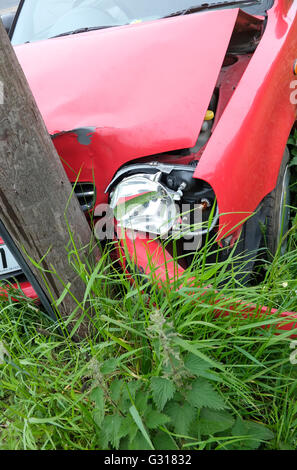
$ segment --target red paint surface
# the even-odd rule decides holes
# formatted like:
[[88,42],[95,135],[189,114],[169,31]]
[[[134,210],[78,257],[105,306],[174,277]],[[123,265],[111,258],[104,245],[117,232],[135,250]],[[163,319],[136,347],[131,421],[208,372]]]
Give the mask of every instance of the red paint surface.
[[[26,75],[50,134],[93,125],[97,129],[90,146],[79,145],[75,135],[66,135],[55,138],[55,144],[59,154],[72,167],[73,172],[64,166],[72,182],[81,169],[80,181],[92,181],[94,172],[99,202],[105,199],[104,191],[114,174],[124,163],[140,157],[183,148],[195,145],[226,51],[238,13],[236,8],[202,13],[86,33],[16,46],[15,51]],[[214,40],[209,40],[210,31],[215,32]]]
[[281,1],[276,1],[273,8],[268,11],[268,21],[265,32],[221,118],[207,145],[195,172],[195,177],[207,181],[213,188],[217,197],[221,215],[220,219],[221,235],[231,229],[250,213],[254,211],[265,196],[274,189],[287,139],[296,117],[296,105],[291,104],[290,97],[292,90],[289,83],[297,78],[293,75],[293,64],[297,56],[297,19],[296,15],[297,3]]
[[[97,128],[90,146],[79,145],[75,135],[66,135],[55,138],[55,144],[59,154],[67,163],[65,169],[72,182],[80,172],[80,181],[92,181],[94,175],[97,188],[97,203],[106,201],[104,190],[119,167],[133,159],[194,146],[213,92],[238,14],[237,8],[207,12],[53,39],[14,47],[50,133],[53,134],[81,127],[92,126]],[[290,82],[295,78],[292,71],[297,52],[297,37],[296,2],[277,0],[273,8],[268,11],[268,21],[265,32],[221,117],[204,151],[194,176],[206,180],[215,190],[221,214],[220,226],[225,228],[222,235],[255,210],[265,195],[274,188],[285,145],[296,116],[296,106],[290,103]],[[239,27],[243,27],[247,19],[238,21]]]
[[[127,270],[127,259],[132,260],[132,263],[135,267],[135,271],[132,275],[141,272],[148,275],[152,275],[153,280],[161,287],[163,283],[170,284],[176,288],[181,288],[179,279],[182,275],[184,270],[171,256],[166,249],[155,240],[149,239],[143,239],[143,235],[136,234],[133,241],[127,236],[123,240],[123,234],[118,228],[118,234],[120,239],[121,259],[123,269]],[[241,319],[252,318],[264,321],[271,318],[273,324],[259,325],[263,328],[274,328],[278,334],[283,331],[291,331],[297,329],[297,312],[281,312],[276,309],[270,308],[265,306],[250,304],[223,296],[219,296],[211,299],[206,299],[213,307],[213,314],[215,318],[223,316],[229,316],[233,314]],[[199,293],[199,297],[194,300],[205,304],[204,296],[209,291],[207,286],[203,291]],[[197,285],[197,279],[187,279],[190,288],[193,280],[193,285]],[[295,333],[290,337],[297,337]],[[279,323],[274,322],[279,318]],[[216,290],[215,294],[220,294]],[[130,276],[132,283],[133,278]]]
[[[23,292],[24,296],[33,300],[38,300],[38,297],[35,291],[30,283],[26,281],[27,282],[22,282],[20,283],[21,291]],[[11,287],[14,289],[18,290],[18,286],[17,284],[13,284]],[[2,290],[2,293],[5,293],[5,290]],[[12,293],[10,289],[10,291],[10,296]]]
[[[216,83],[238,13],[235,9],[208,12],[71,36],[17,46],[16,52],[50,133],[53,134],[81,127],[94,126],[96,130],[89,146],[79,145],[75,134],[57,136],[54,141],[59,154],[67,163],[65,169],[72,182],[80,171],[80,181],[92,181],[94,173],[99,202],[106,200],[104,190],[119,167],[133,159],[194,146]],[[287,138],[296,116],[296,106],[290,103],[290,82],[295,79],[292,71],[297,52],[297,36],[296,1],[276,0],[275,5],[268,13],[268,21],[264,35],[250,61],[226,107],[221,107],[221,116],[198,164],[195,175],[211,184],[215,191],[221,212],[220,223],[226,232],[247,216],[240,213],[254,211],[264,196],[274,188]],[[140,241],[137,245],[137,257],[148,270],[147,249],[156,262],[161,276],[167,276],[163,269],[168,260],[157,246]],[[168,266],[174,266],[172,258]]]

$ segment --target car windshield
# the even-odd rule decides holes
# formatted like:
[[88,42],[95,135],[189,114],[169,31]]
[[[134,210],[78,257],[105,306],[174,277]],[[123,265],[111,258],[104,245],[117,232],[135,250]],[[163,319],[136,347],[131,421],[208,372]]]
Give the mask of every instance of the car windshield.
[[[235,6],[245,4],[242,0],[129,0],[26,0],[23,5],[15,27],[12,39],[13,45],[45,39],[63,34],[74,32],[82,28],[111,27],[157,19],[178,13],[182,14],[195,7],[200,7],[204,9],[216,7]],[[246,4],[252,3],[247,0]]]

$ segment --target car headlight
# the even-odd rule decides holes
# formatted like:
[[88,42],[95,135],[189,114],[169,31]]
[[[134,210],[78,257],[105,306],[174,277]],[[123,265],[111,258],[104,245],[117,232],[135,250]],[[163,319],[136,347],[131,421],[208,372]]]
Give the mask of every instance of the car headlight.
[[179,215],[178,208],[175,203],[173,194],[158,180],[162,174],[158,173],[153,175],[143,174],[139,174],[128,177],[121,181],[116,187],[111,195],[110,205],[114,212],[114,215],[120,227],[149,233],[161,236],[167,234],[174,225]]

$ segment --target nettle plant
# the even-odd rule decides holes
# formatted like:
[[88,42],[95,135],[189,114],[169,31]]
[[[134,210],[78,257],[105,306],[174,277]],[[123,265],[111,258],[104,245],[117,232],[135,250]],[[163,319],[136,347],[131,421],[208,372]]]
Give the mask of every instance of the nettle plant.
[[118,359],[112,358],[100,363],[95,357],[89,362],[89,375],[92,379],[90,398],[93,403],[93,420],[96,426],[99,449],[151,450],[206,449],[256,449],[263,443],[272,439],[274,435],[268,428],[257,422],[244,420],[237,416],[219,390],[220,380],[216,368],[224,370],[224,366],[210,359],[197,350],[190,352],[191,346],[178,335],[171,322],[164,318],[160,311],[156,311],[151,317],[142,343],[146,345],[147,357],[142,357],[142,377],[136,373],[134,378],[123,372],[123,360],[136,352],[129,351]]

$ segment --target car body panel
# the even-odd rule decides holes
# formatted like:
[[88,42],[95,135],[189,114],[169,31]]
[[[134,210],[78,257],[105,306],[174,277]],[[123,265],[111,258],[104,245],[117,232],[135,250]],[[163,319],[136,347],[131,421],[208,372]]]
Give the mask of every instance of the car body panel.
[[[92,181],[94,171],[98,198],[97,203],[105,200],[104,191],[116,171],[128,161],[145,156],[194,146],[196,142],[225,54],[239,10],[229,9],[208,12],[97,31],[16,46],[15,50],[29,83],[50,134],[56,135],[54,142],[60,156],[67,162],[65,170],[72,181],[76,179],[75,175],[80,171],[80,181]],[[94,131],[90,137],[88,145],[77,145],[77,135],[62,132],[84,127],[93,127]],[[211,31],[215,32],[215,42],[206,41]],[[201,47],[206,42],[208,47]]]
[[[181,279],[187,283],[188,295],[193,297],[194,301],[205,302],[211,307],[211,312],[215,318],[229,316],[233,313],[237,317],[245,319],[250,317],[254,320],[256,318],[264,321],[258,324],[263,328],[274,328],[277,334],[284,332],[293,331],[292,338],[296,338],[297,318],[297,312],[279,312],[277,309],[260,305],[250,304],[241,300],[236,300],[225,297],[217,291],[213,289],[213,286],[199,286],[200,281],[196,278],[182,278],[184,270],[162,245],[158,241],[147,237],[145,240],[140,234],[136,234],[132,242],[129,236],[125,237],[122,230],[117,227],[118,243],[118,257],[121,261],[123,269],[129,277],[133,266],[133,272],[134,276],[138,274],[151,276],[156,284],[161,288],[165,285],[177,290],[181,288]],[[272,324],[266,321],[271,318]],[[279,323],[274,322],[279,319]]]
[[217,197],[221,215],[220,219],[221,237],[239,224],[257,208],[263,198],[274,189],[287,140],[296,117],[296,105],[290,102],[291,82],[296,78],[293,73],[293,65],[297,55],[297,19],[296,14],[297,2],[281,1],[275,3],[274,7],[268,11],[268,19],[266,29],[262,38],[211,137],[199,162],[194,176],[208,182],[213,188]]
[[[194,147],[219,74],[232,32],[239,15],[238,8],[212,11],[97,31],[16,46],[15,50],[28,80],[50,134],[55,135],[54,142],[70,180],[90,181],[95,178],[97,190],[97,203],[108,201],[104,190],[118,169],[128,162],[139,158],[185,148]],[[297,52],[292,45],[297,34],[296,5],[285,0],[278,0],[269,12],[265,32],[219,121],[201,157],[194,176],[208,182],[215,190],[220,210],[220,237],[240,224],[275,186],[284,148],[296,116],[296,106],[290,103],[290,83],[294,78],[293,65]],[[68,131],[80,128],[90,128],[88,144],[79,143],[77,133]],[[211,31],[215,31],[215,41],[208,40]]]
[[[195,147],[202,124],[220,74],[223,62],[234,28],[249,28],[249,16],[236,9],[218,10],[64,37],[14,47],[38,105],[70,180],[91,181],[94,177],[97,191],[97,203],[107,201],[104,191],[117,171],[128,162],[162,153]],[[291,83],[294,79],[293,66],[297,53],[297,2],[286,0],[276,0],[273,8],[269,10],[265,33],[254,53],[243,58],[239,68],[232,70],[237,79],[225,87],[225,104],[219,108],[220,115],[215,121],[211,138],[197,157],[198,164],[194,176],[209,183],[215,191],[220,209],[220,238],[237,225],[250,213],[255,210],[265,195],[274,188],[288,136],[296,117],[296,105],[290,103]],[[182,275],[183,270],[157,241],[136,239],[133,243],[127,238],[126,248],[136,268],[145,273],[152,272],[150,261],[155,265],[157,282],[166,282]],[[270,309],[242,304],[244,314],[271,314]],[[295,328],[297,314],[285,312],[279,316],[292,322],[279,329]],[[22,283],[21,287],[26,296],[37,298],[36,294],[29,283]],[[214,309],[215,315],[228,314],[230,309]],[[250,20],[257,27],[257,20]]]

